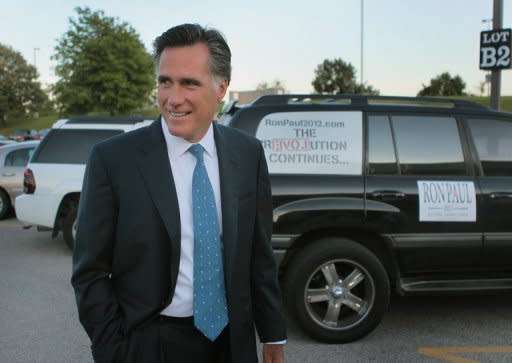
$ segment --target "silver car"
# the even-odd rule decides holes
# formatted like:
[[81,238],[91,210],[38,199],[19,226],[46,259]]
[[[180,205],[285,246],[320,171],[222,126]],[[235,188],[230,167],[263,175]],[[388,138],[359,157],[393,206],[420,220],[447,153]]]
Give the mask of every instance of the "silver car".
[[35,149],[40,141],[26,141],[0,146],[0,219],[6,218],[11,212],[14,205],[15,198],[23,192],[23,187],[24,171]]

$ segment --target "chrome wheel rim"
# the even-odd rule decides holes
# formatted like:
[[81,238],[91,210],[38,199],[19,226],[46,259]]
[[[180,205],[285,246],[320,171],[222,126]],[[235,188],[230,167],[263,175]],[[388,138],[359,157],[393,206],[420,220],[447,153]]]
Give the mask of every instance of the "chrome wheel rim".
[[324,263],[313,272],[308,279],[304,295],[304,301],[307,312],[313,321],[323,328],[331,330],[347,330],[359,324],[369,313],[374,305],[376,292],[374,279],[364,267],[355,261],[347,259],[335,259]]

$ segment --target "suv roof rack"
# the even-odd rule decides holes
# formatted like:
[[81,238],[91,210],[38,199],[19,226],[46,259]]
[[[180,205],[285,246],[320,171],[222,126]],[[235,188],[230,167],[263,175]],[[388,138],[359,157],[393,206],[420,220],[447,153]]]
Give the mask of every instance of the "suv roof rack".
[[143,121],[147,119],[143,116],[137,115],[115,116],[99,116],[73,116],[68,119],[67,124],[93,124],[97,123],[114,124],[135,124]]
[[324,95],[322,94],[290,94],[288,95],[265,95],[258,98],[252,103],[252,106],[286,104],[324,104],[363,105],[379,105],[407,107],[430,107],[453,108],[486,109],[488,108],[478,103],[465,100],[437,97],[413,97],[391,96],[379,96],[355,94]]

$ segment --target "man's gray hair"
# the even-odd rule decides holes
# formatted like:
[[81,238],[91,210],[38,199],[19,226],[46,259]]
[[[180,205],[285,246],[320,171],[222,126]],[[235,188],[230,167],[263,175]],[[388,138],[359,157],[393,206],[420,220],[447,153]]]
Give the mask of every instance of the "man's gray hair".
[[205,44],[209,50],[210,55],[209,60],[210,69],[213,75],[218,78],[226,79],[229,84],[231,77],[231,52],[224,37],[218,30],[211,28],[205,28],[198,24],[182,24],[169,29],[156,38],[153,44],[154,48],[154,58],[157,68],[159,63],[161,54],[165,48],[172,47],[190,46],[199,43]]

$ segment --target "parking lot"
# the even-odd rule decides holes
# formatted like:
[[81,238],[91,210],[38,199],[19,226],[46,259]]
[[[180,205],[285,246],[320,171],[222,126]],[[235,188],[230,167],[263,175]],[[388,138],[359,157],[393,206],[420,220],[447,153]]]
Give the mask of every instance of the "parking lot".
[[[330,345],[317,343],[306,336],[290,321],[289,326],[289,340],[286,346],[287,361],[304,363],[343,362],[512,362],[512,295],[486,295],[393,297],[389,311],[381,324],[373,333],[359,341],[343,345]],[[19,222],[12,218],[0,222],[0,344],[0,363],[51,362],[91,362],[88,339],[78,322],[73,292],[69,282],[71,267],[71,255],[60,235],[53,240],[49,232],[38,232],[34,229],[23,230]]]

